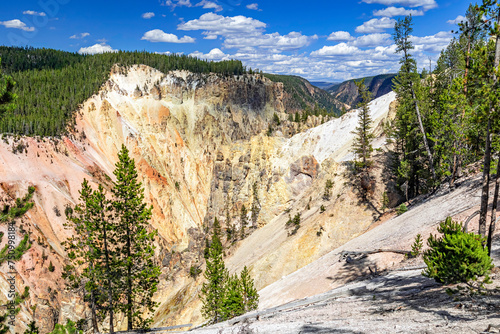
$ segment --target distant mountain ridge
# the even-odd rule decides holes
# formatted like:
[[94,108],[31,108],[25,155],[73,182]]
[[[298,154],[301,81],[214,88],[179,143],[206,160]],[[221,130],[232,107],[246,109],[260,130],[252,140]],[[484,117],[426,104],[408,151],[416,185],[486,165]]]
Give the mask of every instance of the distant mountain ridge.
[[336,115],[340,115],[342,109],[343,103],[337,100],[328,92],[312,84],[307,80],[298,76],[280,75],[264,73],[264,76],[274,82],[282,82],[284,90],[287,96],[284,99],[285,108],[289,113],[303,110],[307,107],[314,108],[316,104],[320,107]]
[[374,99],[384,95],[392,91],[393,86],[392,81],[396,74],[382,74],[380,75],[350,80],[334,85],[327,89],[327,90],[335,99],[352,107],[355,108],[360,101],[360,99],[355,82],[359,81],[363,79],[365,84],[373,95],[372,98]]
[[338,81],[333,82],[317,81],[311,81],[310,83],[315,86],[324,90],[327,90],[333,86],[342,83]]

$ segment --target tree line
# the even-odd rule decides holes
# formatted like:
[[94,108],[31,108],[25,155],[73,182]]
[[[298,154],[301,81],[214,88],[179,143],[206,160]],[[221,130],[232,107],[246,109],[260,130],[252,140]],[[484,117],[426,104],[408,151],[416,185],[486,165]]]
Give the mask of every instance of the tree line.
[[[393,145],[393,175],[407,201],[420,195],[433,192],[444,182],[453,188],[457,179],[471,164],[482,162],[482,188],[479,233],[482,237],[486,237],[488,209],[491,199],[488,193],[494,183],[494,192],[486,247],[491,250],[491,239],[494,232],[498,198],[500,186],[500,89],[498,80],[500,57],[500,5],[498,0],[483,0],[482,5],[470,4],[459,30],[446,49],[442,51],[435,68],[418,72],[417,62],[412,53],[414,48],[411,38],[413,23],[411,15],[397,21],[393,35],[397,51],[401,55],[399,72],[393,81],[398,103],[395,119],[385,127],[390,141]],[[369,172],[372,152],[370,130],[371,126],[367,106],[371,98],[362,82],[357,85],[362,97],[361,108],[353,151],[356,156],[356,167],[360,176]],[[497,159],[496,169],[492,164]]]
[[72,117],[80,104],[97,92],[108,77],[112,66],[116,63],[126,67],[136,64],[144,64],[155,68],[164,73],[174,70],[186,70],[196,73],[216,73],[224,76],[244,74],[248,72],[239,60],[230,60],[217,62],[201,60],[190,56],[173,54],[165,55],[141,51],[108,53],[92,55],[83,55],[50,49],[44,49],[0,46],[1,69],[8,75],[1,78],[0,85],[0,94],[6,90],[18,96],[16,107],[0,109],[0,133],[15,134],[34,136],[60,136],[67,133],[68,125],[72,124]]

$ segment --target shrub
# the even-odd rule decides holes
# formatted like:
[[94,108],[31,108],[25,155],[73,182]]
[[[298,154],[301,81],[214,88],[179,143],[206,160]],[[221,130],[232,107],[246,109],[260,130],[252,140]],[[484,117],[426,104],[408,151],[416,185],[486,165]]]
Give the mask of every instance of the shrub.
[[198,276],[202,271],[199,267],[195,266],[191,266],[190,269],[190,276],[196,279]]
[[325,201],[329,201],[331,196],[331,190],[333,187],[333,183],[331,179],[328,179],[325,184],[325,188],[323,196],[323,198]]
[[401,215],[408,211],[408,210],[407,206],[403,203],[398,207],[397,211],[397,215]]
[[461,223],[453,222],[449,216],[445,221],[441,222],[437,232],[444,234],[440,238],[430,235],[427,242],[430,249],[424,252],[423,257],[428,269],[424,270],[423,275],[434,279],[438,282],[446,285],[458,283],[465,283],[472,287],[471,283],[478,280],[479,277],[484,277],[483,281],[479,282],[479,287],[482,287],[484,283],[490,283],[488,274],[493,267],[491,258],[488,255],[488,250],[483,247],[484,238],[473,233],[467,233],[463,232]]
[[49,334],[81,334],[84,332],[82,331],[77,329],[76,325],[73,321],[69,320],[68,319],[66,325],[56,324],[54,330]]
[[321,205],[320,209],[320,213],[322,213],[326,211],[326,209],[324,205]]
[[50,262],[48,268],[48,269],[50,272],[54,272],[55,268],[53,264],[51,263],[53,262]]
[[411,257],[416,257],[420,254],[423,247],[423,242],[421,236],[421,234],[417,234],[417,235],[412,245],[412,249],[411,254],[410,252]]

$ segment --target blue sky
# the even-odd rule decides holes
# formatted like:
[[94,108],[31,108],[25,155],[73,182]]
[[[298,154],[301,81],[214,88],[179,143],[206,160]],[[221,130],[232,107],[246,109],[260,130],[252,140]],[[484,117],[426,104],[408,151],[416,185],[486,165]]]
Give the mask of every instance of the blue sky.
[[457,29],[455,22],[463,16],[470,2],[465,0],[347,0],[341,1],[305,0],[147,0],[143,1],[85,0],[24,0],[20,1],[2,1],[0,13],[0,44],[54,48],[73,52],[92,53],[119,50],[142,50],[167,53],[182,53],[213,60],[230,59],[240,59],[247,66],[271,73],[300,75],[310,80],[337,81],[364,76],[397,71],[399,56],[394,54],[395,49],[390,35],[395,20],[411,12],[414,17],[414,34],[415,54],[420,66],[429,66],[429,57],[434,62],[452,37],[451,30]]

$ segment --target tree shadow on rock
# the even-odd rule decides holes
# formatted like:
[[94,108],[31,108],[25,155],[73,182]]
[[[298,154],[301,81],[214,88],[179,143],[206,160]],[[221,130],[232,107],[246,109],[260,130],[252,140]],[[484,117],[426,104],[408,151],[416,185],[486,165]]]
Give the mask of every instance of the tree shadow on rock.
[[500,318],[500,291],[492,289],[485,295],[448,295],[445,287],[431,279],[420,275],[406,277],[402,276],[382,277],[378,279],[383,280],[383,284],[372,292],[377,306],[373,312],[375,314],[382,314],[407,309],[411,309],[417,311],[422,314],[427,314],[450,322],[459,321],[468,322],[477,320],[478,316],[493,318]]

